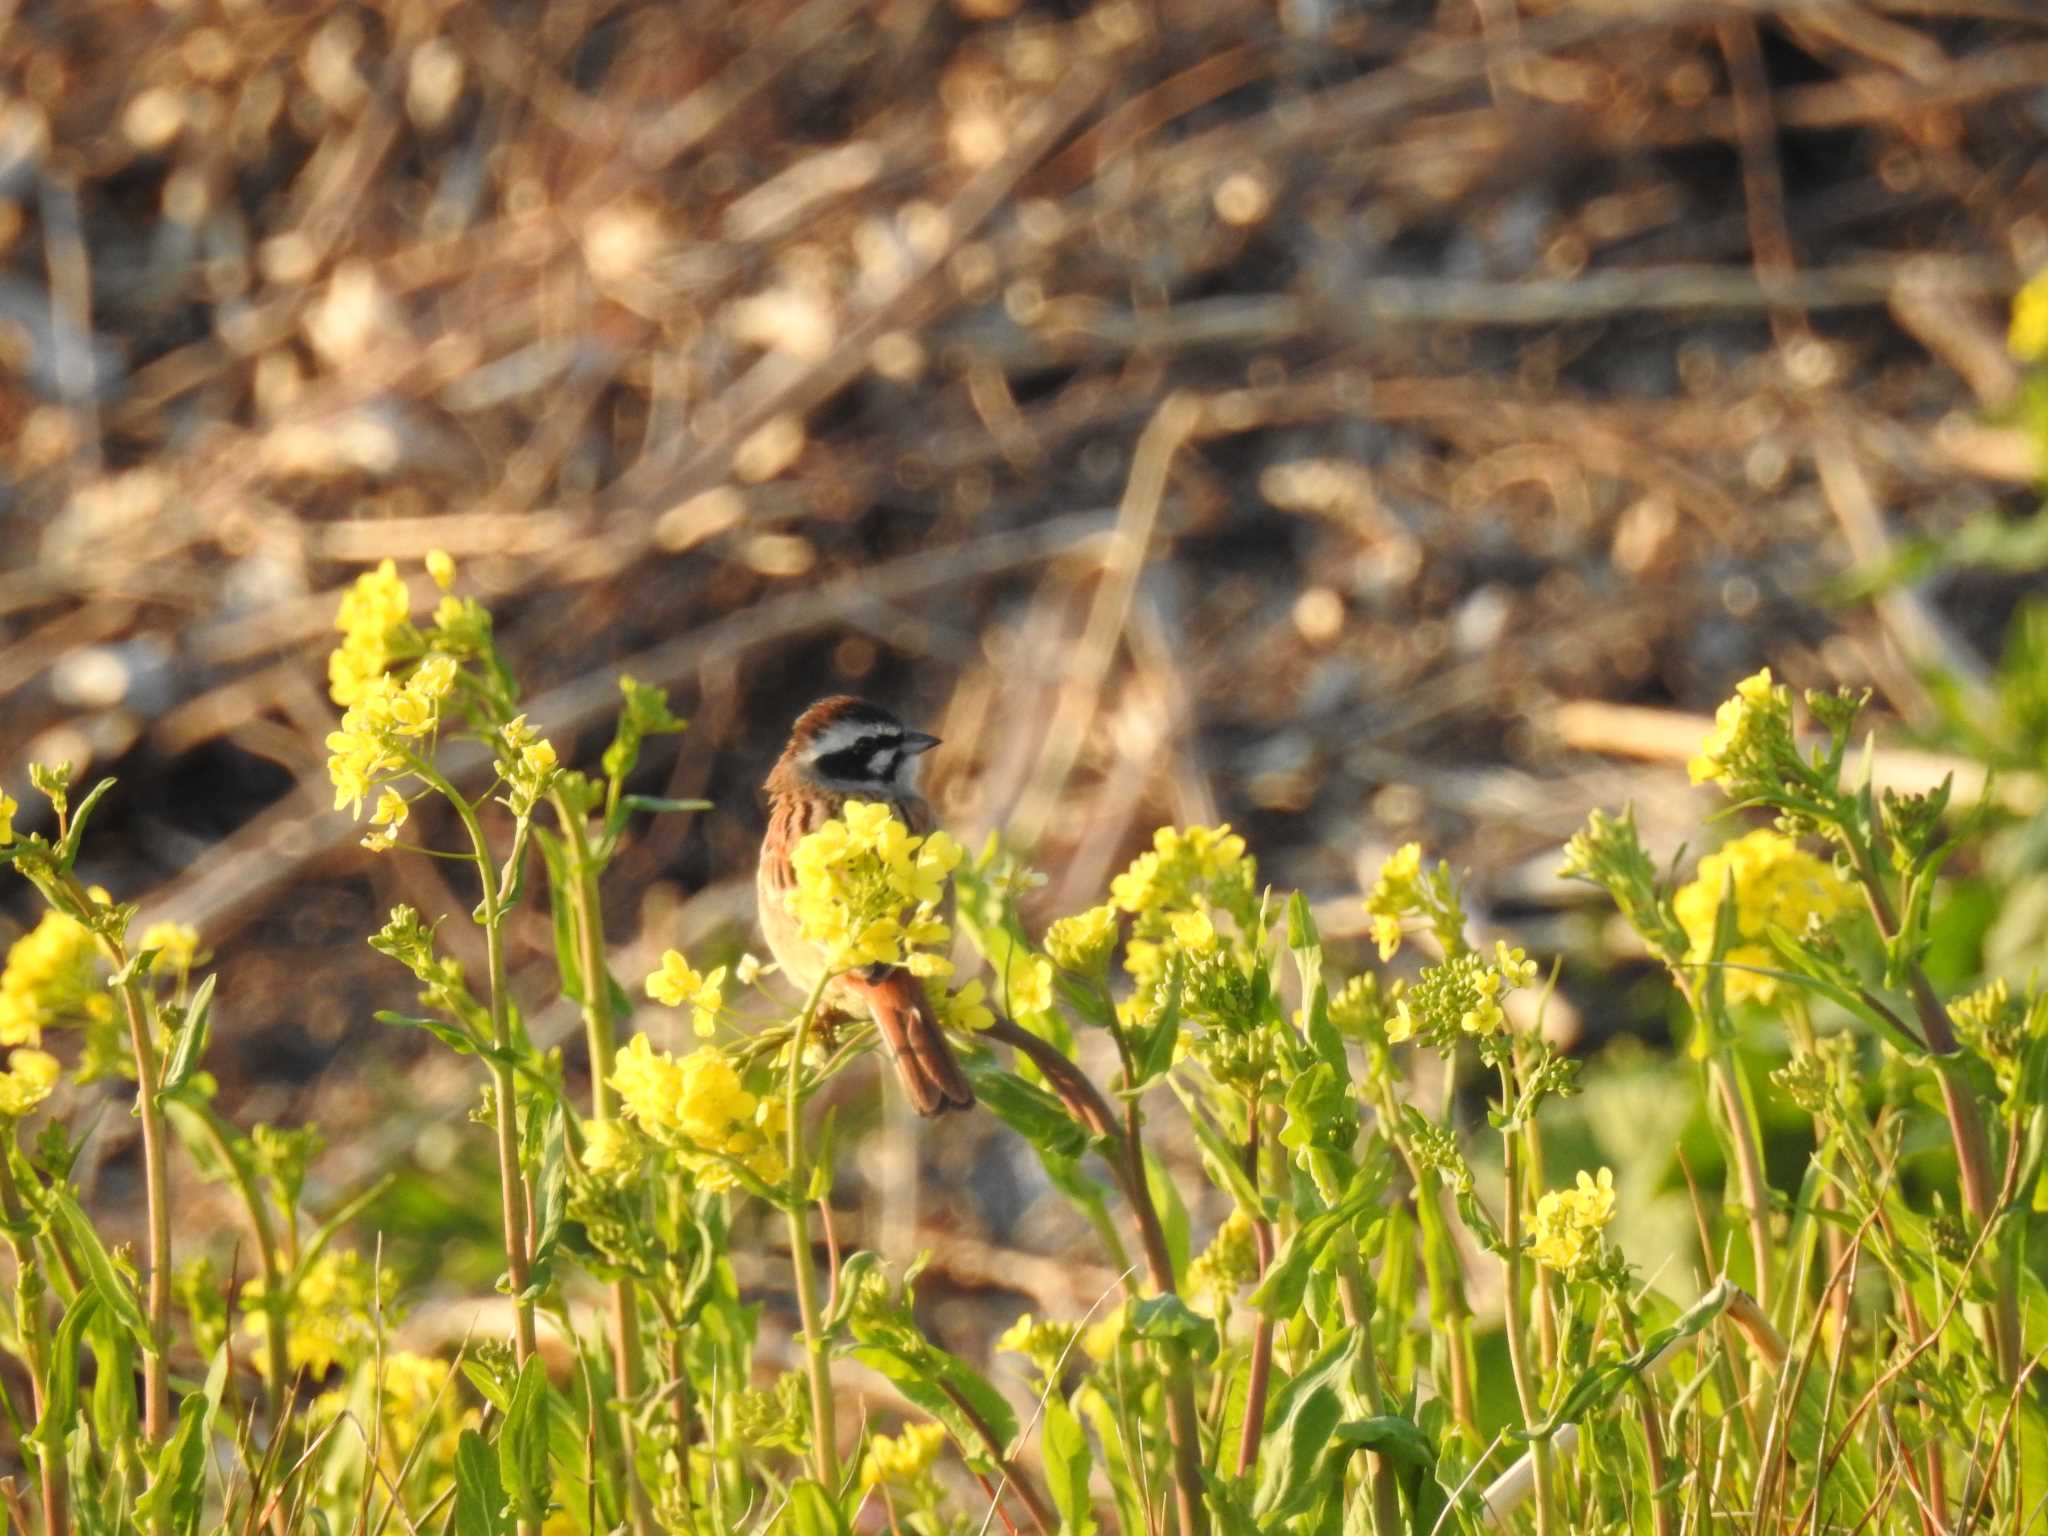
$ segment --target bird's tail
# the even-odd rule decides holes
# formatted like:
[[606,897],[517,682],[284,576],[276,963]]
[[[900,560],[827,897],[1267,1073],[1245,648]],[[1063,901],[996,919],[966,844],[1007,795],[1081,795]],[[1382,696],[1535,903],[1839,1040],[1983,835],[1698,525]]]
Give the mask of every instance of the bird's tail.
[[842,978],[842,984],[860,996],[877,1026],[885,1050],[894,1063],[912,1107],[922,1116],[933,1117],[949,1111],[970,1109],[976,1102],[972,1087],[939,1026],[918,978],[898,967],[877,967],[865,973],[855,972]]

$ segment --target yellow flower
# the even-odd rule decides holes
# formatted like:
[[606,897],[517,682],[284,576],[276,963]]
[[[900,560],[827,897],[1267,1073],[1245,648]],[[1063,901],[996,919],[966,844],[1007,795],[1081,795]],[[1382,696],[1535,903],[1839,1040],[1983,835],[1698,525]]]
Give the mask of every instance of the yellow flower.
[[1028,1311],[1019,1317],[993,1344],[997,1352],[1018,1353],[1041,1371],[1049,1375],[1058,1369],[1079,1331],[1076,1325],[1048,1320],[1040,1322]]
[[13,818],[19,811],[19,804],[4,791],[0,791],[0,846],[10,843],[14,840]]
[[660,969],[646,978],[645,991],[650,998],[668,1007],[679,1007],[693,998],[704,980],[677,950],[667,948],[662,956]]
[[989,1028],[994,1022],[994,1014],[987,1005],[985,989],[980,979],[971,979],[962,988],[944,998],[942,1009],[947,1023],[958,1029],[972,1033]]
[[1047,930],[1044,942],[1046,952],[1059,967],[1077,974],[1100,975],[1116,945],[1119,929],[1117,909],[1114,905],[1104,904],[1055,921]]
[[[327,1249],[308,1267],[292,1295],[286,1321],[288,1368],[317,1379],[338,1363],[351,1368],[367,1356],[373,1345],[373,1294],[387,1309],[395,1295],[396,1275],[386,1268],[373,1276],[369,1265],[357,1251]],[[242,1294],[246,1331],[261,1344],[269,1338],[271,1319],[263,1304],[267,1287],[260,1276],[245,1285]],[[255,1351],[258,1368],[268,1376],[271,1362],[267,1347]]]
[[432,580],[441,591],[446,592],[452,588],[456,575],[456,564],[452,557],[444,550],[436,548],[429,551],[425,557],[425,567]]
[[1102,1318],[1082,1331],[1080,1338],[1081,1348],[1092,1360],[1099,1364],[1107,1361],[1114,1353],[1122,1334],[1125,1320],[1126,1303],[1120,1301],[1117,1306],[1104,1314]]
[[1612,1170],[1602,1166],[1596,1179],[1582,1170],[1576,1175],[1576,1187],[1546,1192],[1538,1200],[1532,1228],[1531,1254],[1539,1263],[1568,1276],[1576,1275],[1600,1257],[1602,1232],[1613,1217],[1615,1204]]
[[1126,912],[1137,914],[1190,906],[1194,898],[1220,883],[1249,878],[1245,840],[1226,824],[1217,827],[1159,828],[1154,834],[1154,846],[1111,881],[1112,902]]
[[1386,1035],[1390,1044],[1399,1044],[1411,1039],[1416,1031],[1416,1021],[1410,1010],[1408,1002],[1405,997],[1397,1003],[1394,1013],[1387,1018]]
[[643,1034],[618,1053],[612,1082],[627,1113],[651,1136],[676,1150],[706,1190],[729,1188],[737,1181],[727,1159],[740,1164],[766,1183],[783,1177],[781,1145],[786,1110],[780,1097],[760,1097],[747,1091],[736,1069],[717,1047],[706,1045],[680,1059],[653,1049]]
[[39,1045],[43,1029],[77,1021],[88,1011],[91,999],[100,992],[95,970],[94,937],[84,926],[63,913],[47,912],[35,928],[12,944],[0,977],[0,1045]]
[[1697,755],[1688,763],[1689,780],[1695,785],[1711,781],[1734,787],[1733,765],[1762,745],[1763,734],[1777,711],[1790,712],[1789,690],[1774,684],[1768,666],[1737,684],[1735,696],[1719,705],[1713,727]]
[[2048,269],[2044,269],[2028,281],[2013,299],[2007,349],[2016,360],[2026,363],[2038,363],[2048,358]]
[[0,1122],[14,1122],[29,1114],[51,1094],[60,1076],[60,1064],[55,1057],[34,1048],[21,1048],[11,1051],[8,1071],[0,1076]]
[[950,942],[950,928],[938,914],[948,879],[962,856],[958,844],[941,831],[921,838],[910,833],[886,805],[848,800],[837,817],[806,836],[791,855],[795,883],[785,900],[805,937],[825,951],[829,968],[837,972],[864,964],[902,965],[919,948],[942,952]]
[[1421,845],[1415,841],[1401,846],[1383,862],[1373,886],[1364,899],[1365,909],[1372,919],[1371,931],[1382,963],[1392,959],[1399,949],[1402,935],[1402,916],[1418,907],[1420,896],[1416,886],[1421,874]]
[[1170,927],[1174,937],[1185,949],[1204,952],[1215,945],[1217,936],[1213,923],[1204,910],[1176,913],[1170,920]]
[[393,560],[385,559],[375,571],[362,573],[344,594],[334,624],[344,637],[329,659],[330,693],[335,703],[345,708],[354,704],[373,680],[382,675],[391,658],[389,643],[390,632],[408,622],[411,602],[404,582],[397,576]]
[[910,1486],[927,1480],[948,1437],[943,1425],[928,1421],[909,1425],[897,1436],[871,1434],[861,1468],[861,1484],[864,1489],[887,1483]]
[[1053,1007],[1053,967],[1049,961],[1029,954],[1018,945],[1006,958],[1001,968],[1006,1010],[1012,1016],[1046,1013]]
[[183,973],[189,971],[197,956],[199,937],[197,930],[190,925],[170,922],[160,922],[149,925],[142,934],[138,944],[138,950],[153,950],[158,952],[157,966],[159,970]]
[[1730,968],[1723,973],[1728,1001],[1770,1003],[1778,995],[1778,979],[1736,967],[1779,968],[1779,961],[1765,939],[1773,927],[1797,936],[1813,918],[1829,924],[1855,904],[1854,889],[1828,864],[1800,849],[1794,841],[1770,829],[1756,829],[1701,860],[1696,878],[1673,896],[1674,911],[1689,940],[1686,961],[1702,964],[1711,958],[1722,895],[1732,875],[1738,940],[1723,958]]
[[591,1120],[583,1122],[584,1139],[583,1166],[591,1175],[610,1182],[622,1183],[636,1173],[640,1165],[640,1150],[631,1131],[620,1122],[613,1120]]

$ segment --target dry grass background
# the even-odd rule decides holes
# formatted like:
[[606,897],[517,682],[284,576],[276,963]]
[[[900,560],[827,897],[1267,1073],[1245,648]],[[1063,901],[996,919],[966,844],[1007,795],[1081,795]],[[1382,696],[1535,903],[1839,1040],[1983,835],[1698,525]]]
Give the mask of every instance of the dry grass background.
[[[1980,679],[2019,583],[1976,580],[1831,606],[1833,577],[1987,508],[2032,506],[2027,439],[1997,425],[2019,382],[2002,349],[2003,302],[2048,249],[2048,15],[2029,0],[1296,0],[1025,5],[1016,0],[754,0],[748,4],[70,2],[0,6],[0,780],[23,801],[32,758],[122,777],[93,841],[90,875],[202,931],[223,972],[214,1066],[240,1119],[321,1120],[329,1190],[393,1162],[440,1168],[469,1075],[369,1022],[405,990],[360,942],[393,901],[459,914],[471,904],[430,861],[364,855],[325,790],[323,655],[338,589],[369,561],[452,550],[534,688],[533,715],[579,761],[603,744],[620,669],[670,687],[695,728],[648,765],[650,790],[714,798],[715,814],[658,823],[624,856],[606,898],[629,978],[665,944],[719,945],[749,918],[756,784],[800,704],[838,687],[873,692],[944,735],[937,791],[963,834],[1006,824],[1051,874],[1047,910],[1085,900],[1160,821],[1229,819],[1250,833],[1271,877],[1314,892],[1341,927],[1357,871],[1409,836],[1472,868],[1483,915],[1553,949],[1572,938],[1552,851],[1592,806],[1636,798],[1660,848],[1695,820],[1679,764],[1727,682],[1765,660],[1798,684],[1869,683],[1906,725],[1931,719],[1920,663]],[[982,1186],[947,1217],[955,1272],[1027,1273],[968,1239],[1030,1240],[982,1126],[945,1131]],[[539,1034],[567,1034],[544,989],[549,935],[536,913],[514,957]],[[118,1201],[134,1157],[126,1116],[103,1119],[89,1170]]]

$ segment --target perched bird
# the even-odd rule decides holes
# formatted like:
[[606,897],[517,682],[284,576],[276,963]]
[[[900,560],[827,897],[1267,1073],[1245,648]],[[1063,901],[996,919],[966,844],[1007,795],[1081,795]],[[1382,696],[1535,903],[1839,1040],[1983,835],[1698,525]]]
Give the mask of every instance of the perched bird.
[[[795,721],[788,744],[765,783],[769,801],[769,820],[757,872],[757,902],[763,934],[776,961],[797,986],[807,992],[817,984],[825,962],[787,910],[785,895],[796,885],[791,858],[802,838],[839,813],[848,799],[887,804],[913,834],[931,832],[933,817],[916,784],[920,755],[938,744],[938,737],[906,728],[884,708],[850,696],[834,696],[812,705]],[[919,979],[901,967],[871,965],[840,975],[827,988],[822,1002],[844,1013],[873,1020],[913,1107],[926,1117],[974,1105],[974,1091],[944,1035]]]

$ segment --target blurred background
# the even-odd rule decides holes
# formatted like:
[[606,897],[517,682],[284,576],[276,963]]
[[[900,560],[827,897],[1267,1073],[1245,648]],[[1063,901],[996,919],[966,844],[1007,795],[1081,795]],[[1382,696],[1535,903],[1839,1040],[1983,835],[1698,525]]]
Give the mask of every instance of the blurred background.
[[[751,0],[738,4],[71,0],[0,6],[0,781],[35,818],[31,759],[121,780],[94,825],[84,872],[156,918],[196,924],[221,974],[211,1065],[235,1120],[322,1126],[316,1207],[397,1175],[365,1217],[429,1328],[435,1298],[485,1290],[498,1265],[473,1066],[370,1017],[411,1003],[409,980],[362,942],[396,901],[441,913],[459,955],[474,895],[431,860],[364,853],[325,782],[325,656],[340,588],[391,555],[427,607],[426,550],[453,552],[531,690],[533,720],[585,767],[608,740],[620,671],[667,687],[692,729],[649,746],[644,788],[717,806],[645,826],[604,892],[620,975],[634,991],[665,945],[708,963],[750,946],[760,781],[800,707],[829,691],[861,691],[945,737],[931,779],[942,817],[970,847],[998,826],[1046,873],[1037,920],[1091,901],[1161,822],[1230,821],[1364,962],[1358,883],[1407,839],[1469,871],[1477,924],[1566,964],[1549,1025],[1597,1061],[1556,1158],[1620,1168],[1631,1218],[1691,1242],[1676,1147],[1710,1180],[1719,1162],[1657,980],[1588,895],[1554,879],[1558,847],[1593,807],[1635,802],[1653,851],[1674,858],[1711,806],[1684,774],[1716,700],[1762,663],[1797,686],[1870,686],[1897,773],[2005,770],[2007,860],[1946,950],[1949,980],[2027,952],[2042,934],[2048,622],[2026,604],[2048,550],[2037,508],[2043,398],[2006,351],[2008,302],[2048,253],[2048,15],[2032,0],[1277,0]],[[914,1189],[901,1241],[937,1251],[927,1291],[1000,1324],[1025,1305],[1077,1317],[1113,1278],[1067,1256],[1079,1239],[1021,1145],[975,1115],[848,1144],[844,1243],[865,1243],[876,1189]],[[512,972],[537,1035],[580,1057],[539,908],[516,930]],[[79,1171],[100,1210],[119,1211],[140,1163],[121,1084]],[[206,1230],[216,1192],[191,1181],[176,1206],[186,1232]],[[867,1073],[844,1087],[850,1110],[882,1122]],[[8,933],[33,915],[10,884]]]

